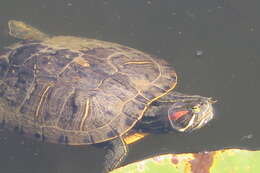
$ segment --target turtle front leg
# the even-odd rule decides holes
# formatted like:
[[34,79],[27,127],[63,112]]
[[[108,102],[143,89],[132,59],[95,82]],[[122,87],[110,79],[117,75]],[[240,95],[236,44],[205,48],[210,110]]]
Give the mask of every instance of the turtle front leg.
[[107,152],[105,156],[105,160],[103,173],[107,173],[112,170],[116,168],[116,167],[120,165],[125,158],[128,152],[128,147],[126,143],[124,142],[123,138],[119,137],[118,137],[109,142]]

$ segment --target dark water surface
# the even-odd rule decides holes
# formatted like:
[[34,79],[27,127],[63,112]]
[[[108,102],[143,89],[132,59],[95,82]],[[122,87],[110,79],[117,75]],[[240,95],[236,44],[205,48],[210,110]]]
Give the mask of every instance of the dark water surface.
[[[165,0],[161,1],[153,0],[148,1],[138,0],[125,1],[121,0],[106,1],[94,0],[46,0],[42,1],[28,0],[1,0],[0,11],[0,48],[8,45],[17,41],[8,36],[6,24],[9,19],[23,20],[51,34],[58,35],[62,34],[88,37],[121,43],[167,59],[177,70],[179,77],[178,91],[211,96],[217,99],[216,110],[216,118],[206,127],[194,133],[183,135],[178,134],[164,135],[152,135],[134,145],[130,145],[130,153],[126,161],[127,163],[160,153],[177,152],[193,152],[235,147],[237,148],[260,149],[260,104],[259,97],[260,82],[259,78],[260,72],[260,0],[247,1],[243,0],[216,1],[202,0],[191,1]],[[73,147],[51,144],[45,144],[31,140],[10,132],[0,131],[0,173],[97,173],[102,164],[104,150],[87,146]]]

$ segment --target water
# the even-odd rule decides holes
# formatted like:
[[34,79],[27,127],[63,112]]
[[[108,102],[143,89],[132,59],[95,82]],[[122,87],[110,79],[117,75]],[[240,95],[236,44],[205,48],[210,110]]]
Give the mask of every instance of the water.
[[[2,0],[0,8],[0,45],[3,47],[15,42],[15,39],[8,37],[6,24],[9,19],[23,20],[53,35],[74,35],[95,38],[124,44],[167,59],[176,69],[180,79],[177,89],[182,92],[211,96],[217,99],[216,110],[216,118],[206,127],[194,133],[183,135],[179,134],[163,135],[152,135],[130,147],[130,152],[125,163],[127,163],[161,153],[176,152],[191,152],[236,147],[234,148],[260,149],[259,102],[259,94],[260,82],[259,78],[260,52],[260,25],[259,21],[260,13],[258,8],[260,4],[258,0],[245,1],[241,0],[219,1],[209,1],[205,0],[189,1],[166,0],[162,1],[146,1],[134,0],[128,1],[116,0],[112,1],[84,0],[73,1],[65,0],[48,0],[42,1],[26,0],[22,1],[10,0]],[[0,164],[1,172],[10,173],[84,173],[89,172],[94,173],[98,171],[102,165],[104,150],[87,146],[73,147],[51,144],[45,144],[28,139],[10,132],[0,131]]]

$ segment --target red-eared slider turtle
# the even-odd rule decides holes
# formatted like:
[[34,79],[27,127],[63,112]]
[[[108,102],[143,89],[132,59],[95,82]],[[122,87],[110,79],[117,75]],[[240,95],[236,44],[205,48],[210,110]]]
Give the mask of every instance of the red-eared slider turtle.
[[212,100],[203,96],[182,94],[173,90],[177,82],[177,77],[173,68],[163,60],[134,49],[119,44],[91,39],[68,36],[50,36],[22,22],[11,20],[9,24],[9,31],[10,35],[23,40],[18,43],[3,49],[0,53],[0,118],[1,126],[13,129],[22,134],[48,142],[72,145],[86,145],[100,143],[107,144],[108,151],[106,155],[104,170],[106,172],[116,167],[125,157],[127,153],[127,137],[135,132],[144,132],[148,133],[177,131],[184,132],[200,128],[213,118]]

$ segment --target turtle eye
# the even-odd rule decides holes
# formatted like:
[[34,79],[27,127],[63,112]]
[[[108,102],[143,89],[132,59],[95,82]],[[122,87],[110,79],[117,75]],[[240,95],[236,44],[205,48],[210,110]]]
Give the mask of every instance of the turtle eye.
[[193,112],[195,113],[199,113],[201,109],[200,110],[200,106],[196,105],[192,107]]

